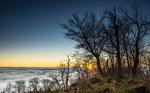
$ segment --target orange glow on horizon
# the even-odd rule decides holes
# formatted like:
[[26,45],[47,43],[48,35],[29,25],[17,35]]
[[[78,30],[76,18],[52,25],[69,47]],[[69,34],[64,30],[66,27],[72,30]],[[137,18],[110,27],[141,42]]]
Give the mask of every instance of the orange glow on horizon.
[[3,61],[5,60],[2,61],[0,60],[1,61],[0,66],[1,67],[58,67],[56,66],[60,63],[56,61],[26,61],[28,62],[21,60],[23,61],[10,61],[12,60],[8,61]]
[[44,56],[34,56],[34,57],[30,55],[31,56],[15,56],[17,55],[13,56],[12,55],[10,56],[6,55],[4,56],[0,56],[0,67],[57,67],[60,62],[60,59],[55,57],[51,57],[47,56],[48,57]]
[[68,54],[68,51],[60,51],[53,49],[54,50],[50,49],[36,48],[35,46],[35,49],[21,49],[23,48],[13,49],[13,48],[9,50],[1,50],[0,55],[0,67],[56,67],[65,59],[67,54]]

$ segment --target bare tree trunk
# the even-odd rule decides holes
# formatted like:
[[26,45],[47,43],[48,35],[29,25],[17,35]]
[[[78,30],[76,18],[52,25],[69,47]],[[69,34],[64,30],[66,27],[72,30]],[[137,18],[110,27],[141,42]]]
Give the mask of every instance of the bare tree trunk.
[[107,74],[110,74],[110,70],[108,62],[109,62],[109,59],[107,59],[106,62],[106,68],[107,72],[106,70]]
[[127,69],[128,73],[127,71],[128,75],[130,75],[131,69],[131,65],[129,59],[129,55],[126,48],[125,49],[127,62]]
[[100,74],[102,74],[102,69],[101,68],[99,56],[97,58],[96,56],[97,67],[99,75]]
[[68,85],[69,77],[69,73],[70,63],[70,59],[68,55],[67,65],[67,69],[66,78],[66,88]]
[[120,78],[121,80],[122,76],[122,68],[121,64],[120,53],[117,53],[117,70],[118,78]]
[[122,76],[122,68],[121,64],[120,51],[120,46],[119,35],[118,26],[114,23],[116,27],[115,32],[117,44],[116,46],[117,54],[116,53],[117,61],[117,72],[118,78],[120,78],[121,80]]
[[112,54],[110,54],[109,57],[111,64],[110,72],[112,76],[113,74],[114,76],[115,68],[114,59],[114,55]]
[[135,52],[136,52],[133,66],[132,71],[133,79],[136,75],[137,77],[137,68],[139,64],[139,54],[138,41],[136,43],[136,48]]

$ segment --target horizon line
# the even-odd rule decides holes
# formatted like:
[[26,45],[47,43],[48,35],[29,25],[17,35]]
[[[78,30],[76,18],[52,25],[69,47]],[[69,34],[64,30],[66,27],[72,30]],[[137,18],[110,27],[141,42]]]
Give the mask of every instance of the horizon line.
[[56,66],[57,67],[51,66],[53,67],[25,67],[13,66],[0,66],[0,68],[59,68]]

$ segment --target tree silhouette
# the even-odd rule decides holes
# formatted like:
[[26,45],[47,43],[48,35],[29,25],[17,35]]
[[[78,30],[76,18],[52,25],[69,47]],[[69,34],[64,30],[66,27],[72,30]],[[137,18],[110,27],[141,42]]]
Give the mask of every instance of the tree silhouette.
[[[115,7],[105,10],[103,15],[102,15],[99,20],[93,13],[89,14],[87,13],[83,16],[79,16],[75,13],[67,22],[67,23],[62,25],[65,30],[66,30],[65,34],[68,38],[77,42],[77,48],[81,48],[87,51],[92,54],[95,58],[97,62],[97,68],[98,70],[102,75],[104,68],[101,67],[102,63],[101,61],[100,63],[100,58],[101,54],[107,55],[107,56],[111,58],[112,59],[107,60],[107,67],[109,67],[109,62],[111,62],[113,73],[117,71],[117,74],[118,78],[122,79],[124,74],[121,72],[126,70],[124,69],[126,68],[128,74],[132,73],[133,77],[137,75],[138,65],[139,67],[140,61],[140,56],[144,54],[144,53],[148,53],[148,46],[144,46],[149,44],[148,40],[145,42],[150,33],[150,21],[147,17],[142,11],[143,10],[137,7],[134,7],[130,10],[125,8],[119,9]],[[116,65],[117,70],[115,68]],[[127,62],[127,67],[126,65]]]
[[[107,44],[110,44],[114,51],[113,53],[116,54],[117,63],[117,67],[118,71],[117,69],[118,77],[120,78],[122,77],[122,73],[121,58],[121,50],[120,46],[121,48],[121,43],[120,43],[121,41],[120,34],[122,26],[121,18],[120,18],[116,8],[114,6],[113,8],[106,11],[105,12],[105,17],[106,17],[108,21],[106,22],[108,23],[107,30],[106,29],[104,33],[107,35],[108,39],[107,42],[111,42]],[[105,51],[110,53],[110,52],[109,50]]]
[[95,16],[92,12],[91,14],[85,13],[86,14],[82,17],[80,17],[76,14],[73,15],[72,18],[70,18],[67,22],[67,23],[62,25],[63,27],[66,31],[65,33],[68,38],[77,42],[78,43],[76,47],[79,48],[85,49],[85,50],[89,52],[96,58],[97,62],[97,66],[99,73],[102,73],[101,69],[100,60],[99,58],[102,51],[103,45],[104,47],[105,41],[104,34],[102,32],[103,28],[104,30],[104,25],[102,24],[103,18],[102,18],[99,20],[97,20],[96,15]]
[[150,25],[150,21],[147,17],[142,11],[143,10],[137,7],[133,7],[130,12],[124,11],[125,16],[126,16],[129,21],[128,23],[130,26],[130,33],[129,31],[130,38],[128,39],[130,44],[129,43],[131,50],[130,48],[130,52],[133,58],[133,63],[132,72],[133,76],[136,76],[137,74],[137,68],[139,64],[140,60],[140,54],[142,53],[142,49],[145,48],[144,44],[145,42],[144,41],[145,37],[149,35]]

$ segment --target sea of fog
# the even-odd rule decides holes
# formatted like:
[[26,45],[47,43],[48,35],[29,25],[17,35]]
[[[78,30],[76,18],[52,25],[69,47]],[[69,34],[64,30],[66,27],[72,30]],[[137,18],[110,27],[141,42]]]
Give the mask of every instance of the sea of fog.
[[26,82],[35,77],[37,77],[41,79],[48,78],[49,73],[58,73],[58,70],[56,69],[38,68],[0,68],[0,91],[3,91],[6,87],[6,86],[9,82],[13,83],[18,80],[25,80]]

